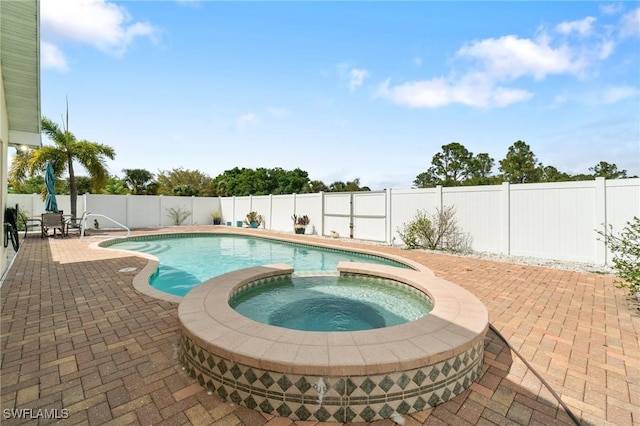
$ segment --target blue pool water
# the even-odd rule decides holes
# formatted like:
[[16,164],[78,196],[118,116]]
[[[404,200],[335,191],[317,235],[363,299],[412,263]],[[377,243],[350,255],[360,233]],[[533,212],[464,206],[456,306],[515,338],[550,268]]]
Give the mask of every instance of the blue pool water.
[[157,289],[174,295],[183,296],[194,287],[211,278],[229,272],[250,267],[278,263],[290,264],[296,272],[307,271],[335,271],[340,261],[368,262],[402,267],[406,265],[391,260],[344,251],[339,251],[246,236],[211,234],[198,234],[200,235],[136,237],[132,239],[102,244],[112,248],[148,253],[158,257],[160,264],[158,271],[151,279],[150,284]]
[[241,290],[232,297],[229,303],[232,308],[247,317],[259,322],[275,326],[306,331],[351,331],[375,329],[401,324],[418,319],[431,311],[433,305],[427,297],[405,285],[399,284],[393,285],[390,281],[360,276],[317,276],[280,279]]

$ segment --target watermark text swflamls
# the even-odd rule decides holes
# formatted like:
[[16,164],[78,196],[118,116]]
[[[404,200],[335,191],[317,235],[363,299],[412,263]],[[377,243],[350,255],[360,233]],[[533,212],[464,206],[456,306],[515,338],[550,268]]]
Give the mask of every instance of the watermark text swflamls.
[[67,408],[59,409],[33,409],[30,408],[26,409],[3,409],[3,415],[4,419],[65,419],[69,417],[69,412]]

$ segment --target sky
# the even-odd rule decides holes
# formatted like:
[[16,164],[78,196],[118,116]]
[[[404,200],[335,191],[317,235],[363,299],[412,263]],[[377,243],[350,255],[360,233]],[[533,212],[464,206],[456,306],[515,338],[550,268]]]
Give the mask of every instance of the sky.
[[432,157],[448,143],[459,142],[474,154],[487,153],[498,163],[516,140],[524,140],[541,162],[568,173],[585,173],[600,161],[612,162],[632,175],[640,175],[640,8],[638,2],[556,1],[441,2],[427,1],[388,2],[346,1],[167,1],[41,0],[41,114],[61,124],[69,100],[69,130],[79,138],[110,145],[117,153],[107,164],[111,173],[123,177],[122,169],[143,168],[155,173],[179,168],[197,170],[214,177],[232,167],[302,169],[327,184],[356,179],[373,189],[410,188],[417,175],[429,169]]

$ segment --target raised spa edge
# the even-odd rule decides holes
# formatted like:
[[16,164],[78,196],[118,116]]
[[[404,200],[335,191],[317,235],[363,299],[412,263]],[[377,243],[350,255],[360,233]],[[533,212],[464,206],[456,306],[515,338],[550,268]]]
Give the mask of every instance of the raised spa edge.
[[484,347],[483,342],[488,326],[488,311],[477,298],[461,287],[436,277],[429,271],[418,271],[373,264],[341,262],[337,268],[340,273],[358,274],[390,279],[413,287],[427,294],[434,302],[434,309],[427,316],[405,324],[372,330],[344,332],[308,332],[271,326],[248,319],[231,308],[227,302],[240,287],[259,281],[267,281],[292,274],[294,269],[284,264],[262,266],[228,273],[207,281],[186,295],[178,309],[182,332],[180,356],[186,368],[199,383],[226,400],[265,412],[298,420],[337,421],[341,422],[370,421],[422,410],[446,401],[466,389],[481,373]]

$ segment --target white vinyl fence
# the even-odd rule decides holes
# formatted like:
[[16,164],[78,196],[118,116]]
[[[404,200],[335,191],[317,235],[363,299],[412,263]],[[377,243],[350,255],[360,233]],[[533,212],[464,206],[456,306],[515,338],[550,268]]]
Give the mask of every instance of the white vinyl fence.
[[[174,225],[166,210],[170,208],[187,210],[192,214],[182,225],[212,224],[211,211],[222,211],[223,224],[236,226],[243,221],[249,211],[257,211],[264,219],[263,228],[278,231],[293,232],[292,214],[308,215],[311,221],[305,232],[328,236],[336,232],[340,237],[402,245],[397,231],[421,210],[433,213],[436,209],[451,206],[455,208],[458,225],[471,236],[473,250],[560,260],[605,264],[610,257],[596,231],[612,228],[617,233],[635,216],[640,217],[640,179],[607,180],[599,178],[593,181],[485,186],[375,191],[371,192],[300,194],[235,197],[202,197],[98,195],[86,194],[78,198],[78,216],[86,211],[107,216],[131,228],[143,228]],[[44,204],[40,195],[9,194],[7,205],[17,204],[31,216],[38,216],[43,212]],[[69,196],[57,196],[59,208],[70,213]]]

